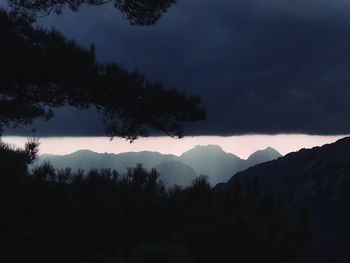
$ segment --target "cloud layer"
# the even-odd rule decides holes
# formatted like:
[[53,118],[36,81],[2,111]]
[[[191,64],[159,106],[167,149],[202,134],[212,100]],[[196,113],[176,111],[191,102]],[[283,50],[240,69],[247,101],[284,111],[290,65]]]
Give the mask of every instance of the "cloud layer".
[[[54,26],[66,35],[85,45],[96,44],[98,59],[102,62],[116,62],[129,69],[137,68],[152,80],[159,80],[170,86],[174,86],[187,93],[200,95],[208,111],[208,119],[200,123],[190,124],[187,129],[189,134],[217,134],[268,133],[293,132],[315,134],[342,134],[350,132],[350,76],[349,72],[350,66],[350,2],[343,0],[297,0],[293,1],[271,0],[243,0],[231,1],[227,0],[211,1],[179,0],[177,5],[173,8],[153,27],[132,27],[114,8],[107,6],[96,8],[82,8],[78,13],[64,12],[62,17],[51,16],[40,20],[40,24],[46,26]],[[91,110],[87,113],[77,113],[70,109],[60,111],[56,119],[48,125],[39,124],[39,131],[48,134],[60,132],[81,135],[100,134],[103,129],[97,124],[95,115]],[[73,124],[61,124],[70,119]],[[72,116],[77,116],[77,121],[72,120]]]

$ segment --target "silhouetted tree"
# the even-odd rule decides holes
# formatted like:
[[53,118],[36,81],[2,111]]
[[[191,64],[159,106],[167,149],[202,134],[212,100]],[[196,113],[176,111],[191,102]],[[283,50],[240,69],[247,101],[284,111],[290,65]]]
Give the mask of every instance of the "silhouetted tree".
[[132,24],[137,25],[150,25],[155,23],[171,6],[175,4],[176,0],[53,0],[55,1],[47,0],[8,0],[8,3],[11,9],[13,15],[34,19],[39,15],[48,15],[53,11],[57,13],[61,13],[64,7],[67,7],[74,11],[78,10],[81,5],[90,5],[99,6],[113,2],[115,8],[119,9]]
[[[111,170],[92,170],[85,172],[66,169],[57,171],[48,162],[28,172],[27,179],[20,184],[0,184],[0,195],[2,214],[2,223],[0,227],[3,252],[0,255],[0,261],[7,263],[9,258],[14,262],[21,262],[25,260],[31,262],[205,262],[255,262],[259,261],[272,263],[293,262],[308,240],[309,220],[304,212],[299,220],[290,220],[282,204],[270,194],[254,194],[233,188],[222,191],[213,191],[205,177],[200,177],[188,188],[174,187],[168,190],[159,179],[159,175],[154,171],[147,171],[140,165],[121,175]],[[238,200],[235,191],[240,191]],[[242,189],[250,189],[248,185]],[[0,176],[3,170],[1,166]]]
[[181,137],[183,133],[183,122],[199,120],[205,118],[205,111],[201,108],[199,97],[187,96],[174,89],[165,89],[161,83],[148,83],[139,72],[128,72],[115,64],[103,65],[97,63],[95,59],[94,48],[86,49],[65,38],[59,32],[35,28],[28,22],[20,18],[12,18],[4,11],[0,11],[0,70],[1,74],[0,83],[0,127],[31,124],[34,118],[41,117],[48,119],[52,117],[52,108],[67,105],[74,106],[83,109],[92,106],[96,107],[104,120],[107,134],[111,136],[119,136],[133,140],[140,136],[147,136],[150,128],[161,131],[175,137]]
[[14,146],[8,145],[0,140],[0,185],[6,185],[9,183],[18,183],[21,178],[23,179],[27,174],[27,166],[33,163],[37,156],[39,143],[36,139],[27,140],[29,141],[25,145],[24,149],[21,149]]

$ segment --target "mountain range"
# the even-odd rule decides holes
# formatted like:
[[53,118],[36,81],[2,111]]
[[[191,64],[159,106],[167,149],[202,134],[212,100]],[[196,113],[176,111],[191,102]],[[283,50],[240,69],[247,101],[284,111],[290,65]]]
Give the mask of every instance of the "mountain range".
[[137,163],[143,163],[147,169],[154,168],[159,170],[162,175],[162,179],[169,184],[180,184],[185,185],[189,183],[189,178],[194,178],[201,174],[207,174],[212,184],[218,183],[212,191],[228,191],[239,184],[241,191],[249,193],[252,189],[259,189],[259,194],[268,196],[272,193],[279,200],[290,216],[291,220],[296,220],[304,212],[311,225],[310,238],[301,256],[296,262],[301,263],[313,262],[326,263],[330,262],[345,263],[350,262],[350,212],[349,208],[350,200],[350,137],[346,137],[334,143],[290,153],[282,157],[273,149],[269,148],[253,153],[247,160],[243,160],[232,154],[224,152],[219,146],[212,145],[206,146],[197,146],[178,157],[173,155],[165,155],[149,152],[116,154],[99,154],[87,151],[81,151],[64,156],[43,155],[40,160],[50,160],[56,167],[61,168],[68,166],[75,168],[105,167],[118,168],[122,170]]
[[39,156],[38,163],[45,161],[49,161],[55,168],[60,169],[70,167],[74,170],[80,169],[87,170],[94,168],[98,169],[107,168],[115,169],[121,173],[125,173],[128,167],[133,167],[140,163],[148,170],[155,168],[160,174],[163,181],[170,185],[177,184],[187,186],[199,175],[207,175],[211,184],[214,185],[221,182],[225,182],[237,172],[260,163],[272,160],[281,157],[281,154],[272,148],[258,151],[252,154],[247,160],[241,159],[233,154],[223,151],[221,147],[216,145],[210,145],[202,146],[198,145],[179,156],[146,151],[142,152],[130,152],[117,154],[107,153],[98,153],[87,150],[82,150],[66,155],[51,155],[45,154]]
[[299,262],[350,262],[350,212],[349,208],[350,200],[350,137],[339,140],[335,143],[291,153],[281,158],[260,164],[237,173],[226,183],[219,184],[213,189],[220,190],[228,190],[238,183],[242,189],[248,190],[252,183],[258,183],[261,193],[274,192],[292,215],[298,211],[306,209],[310,215],[312,224],[312,241]]

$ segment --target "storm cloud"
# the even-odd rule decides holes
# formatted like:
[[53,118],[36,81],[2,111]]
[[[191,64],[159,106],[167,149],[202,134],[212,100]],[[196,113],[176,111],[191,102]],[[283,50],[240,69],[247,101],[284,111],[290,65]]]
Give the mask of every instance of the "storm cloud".
[[[47,27],[55,27],[65,35],[86,46],[95,43],[98,60],[102,62],[116,62],[129,70],[138,69],[150,80],[157,80],[190,94],[200,95],[208,113],[208,120],[187,125],[187,134],[200,135],[229,135],[249,133],[297,133],[320,134],[344,134],[350,132],[350,44],[350,2],[343,0],[297,0],[293,1],[271,0],[242,0],[232,1],[226,0],[210,1],[180,0],[156,25],[149,27],[131,26],[116,9],[109,6],[95,7],[83,7],[76,14],[66,9],[61,16],[52,16],[39,19],[38,24]],[[102,134],[103,130],[93,110],[81,112],[71,109],[63,109],[56,113],[57,117],[48,123],[38,123],[38,132],[47,135],[93,135]]]

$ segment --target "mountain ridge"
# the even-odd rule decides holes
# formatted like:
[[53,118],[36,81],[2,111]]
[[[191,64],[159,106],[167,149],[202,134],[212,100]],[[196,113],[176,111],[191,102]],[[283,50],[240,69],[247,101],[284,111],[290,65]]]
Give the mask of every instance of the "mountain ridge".
[[[162,154],[158,152],[147,151],[137,152],[128,152],[116,154],[114,153],[97,153],[90,150],[79,150],[66,155],[39,155],[39,163],[45,161],[50,161],[54,167],[61,169],[68,167],[75,169],[89,170],[91,168],[98,168],[96,169],[108,168],[115,169],[122,173],[126,171],[128,167],[132,167],[141,162],[146,169],[151,169],[164,162],[178,161],[194,170],[197,176],[202,175],[208,175],[210,182],[214,185],[220,182],[225,182],[236,172],[244,169],[254,164],[247,160],[242,159],[231,153],[227,153],[219,145],[198,145],[179,156],[168,154]],[[266,161],[272,158],[268,155],[260,161]],[[184,170],[185,168],[180,165],[174,170]],[[193,173],[188,171],[187,173],[193,175]],[[260,150],[263,152],[266,150]]]
[[293,152],[275,160],[259,164],[237,173],[226,183],[219,184],[213,189],[218,190],[228,190],[238,183],[241,185],[243,190],[249,191],[249,185],[253,182],[258,182],[261,193],[272,193],[276,194],[280,201],[284,203],[288,209],[292,214],[304,209],[308,209],[313,225],[313,239],[312,243],[299,262],[350,262],[350,254],[347,247],[343,244],[350,244],[350,230],[347,223],[350,222],[350,213],[348,209],[350,202],[350,137],[346,137],[333,143],[307,149],[302,149],[297,152]]

